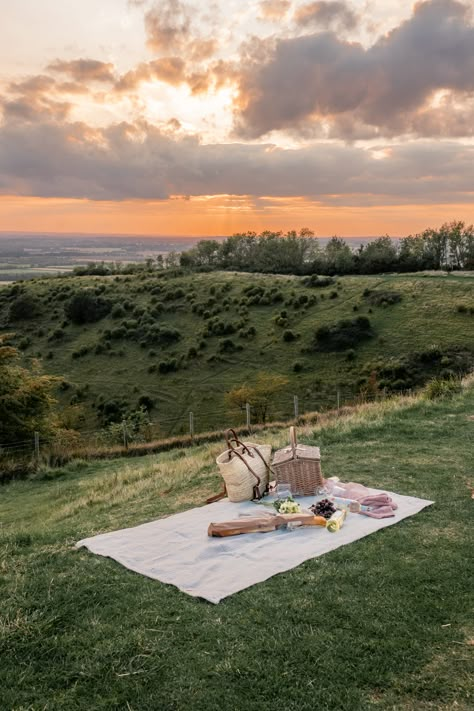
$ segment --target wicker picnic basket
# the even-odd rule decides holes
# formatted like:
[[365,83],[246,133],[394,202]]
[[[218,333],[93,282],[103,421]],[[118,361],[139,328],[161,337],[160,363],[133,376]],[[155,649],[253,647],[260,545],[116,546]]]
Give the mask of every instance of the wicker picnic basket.
[[293,495],[302,496],[314,495],[323,485],[320,460],[320,451],[319,447],[302,445],[297,443],[295,426],[290,428],[290,446],[275,452],[272,464],[272,472],[276,479],[277,484],[283,482],[288,483]]
[[[227,450],[216,458],[216,462],[224,481],[225,491],[230,501],[235,502],[248,501],[254,499],[260,499],[268,489],[269,479],[269,467],[271,455],[271,445],[256,444],[248,442],[241,442],[232,428],[225,432]],[[221,496],[219,495],[207,501],[215,500]]]

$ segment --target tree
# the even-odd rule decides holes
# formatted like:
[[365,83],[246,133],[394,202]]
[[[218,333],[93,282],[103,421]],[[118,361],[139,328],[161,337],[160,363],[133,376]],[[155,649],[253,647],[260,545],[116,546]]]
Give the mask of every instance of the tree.
[[363,244],[359,250],[359,268],[361,273],[366,274],[384,273],[385,272],[396,271],[398,267],[398,257],[396,247],[388,235],[369,242],[364,246]]
[[226,405],[231,408],[245,410],[247,402],[249,403],[256,420],[265,424],[270,409],[275,397],[289,382],[287,378],[281,375],[262,372],[258,374],[254,382],[250,384],[244,384],[233,389],[226,394],[225,399]]
[[342,239],[334,235],[328,242],[324,249],[324,253],[323,268],[324,272],[331,275],[352,273],[354,269],[355,260],[353,252],[348,244]]
[[11,346],[5,345],[8,335],[0,336],[0,444],[7,444],[34,438],[34,431],[38,431],[44,436],[53,434],[56,430],[57,425],[53,407],[56,401],[52,394],[58,378],[41,374],[39,364],[35,362],[30,370],[19,365],[19,351]]
[[202,267],[211,269],[220,267],[221,253],[221,244],[216,240],[201,240],[195,247],[190,250],[183,252],[180,256],[180,265],[186,267]]

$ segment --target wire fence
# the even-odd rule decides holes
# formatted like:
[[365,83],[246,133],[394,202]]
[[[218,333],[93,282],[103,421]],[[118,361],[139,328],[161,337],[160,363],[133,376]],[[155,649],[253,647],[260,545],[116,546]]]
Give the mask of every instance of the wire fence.
[[388,398],[387,392],[357,394],[350,390],[340,388],[330,391],[322,392],[317,398],[302,394],[289,393],[273,398],[266,404],[254,405],[245,402],[241,407],[228,408],[219,407],[208,410],[194,406],[178,416],[150,418],[137,431],[126,419],[107,428],[65,432],[55,436],[47,435],[38,430],[33,437],[0,445],[0,461],[28,459],[35,463],[59,463],[78,456],[100,457],[110,452],[115,456],[151,451],[179,446],[180,442],[187,444],[199,443],[205,440],[207,435],[216,437],[229,427],[249,431],[253,428],[261,429],[272,423],[303,420],[313,414],[340,410],[344,407]]

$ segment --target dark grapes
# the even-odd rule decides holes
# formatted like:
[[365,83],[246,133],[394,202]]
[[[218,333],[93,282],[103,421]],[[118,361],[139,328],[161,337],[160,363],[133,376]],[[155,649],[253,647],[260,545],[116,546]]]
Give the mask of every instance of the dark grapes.
[[310,507],[310,509],[315,515],[319,515],[325,517],[323,518],[328,519],[336,512],[336,508],[332,502],[327,499],[323,499]]

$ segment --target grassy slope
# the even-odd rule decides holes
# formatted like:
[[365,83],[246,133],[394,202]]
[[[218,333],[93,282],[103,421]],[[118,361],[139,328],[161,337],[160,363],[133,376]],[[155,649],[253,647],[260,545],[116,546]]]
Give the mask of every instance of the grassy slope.
[[[48,335],[62,323],[65,303],[53,294],[49,303],[44,300],[58,287],[68,283],[73,287],[107,284],[105,296],[120,302],[126,298],[140,306],[150,308],[150,288],[164,281],[157,278],[132,279],[94,278],[40,280],[29,285],[43,305],[43,315],[32,324],[28,322],[13,324],[20,342],[24,332],[30,336],[31,344],[26,350],[27,355],[54,353],[54,358],[43,363],[46,370],[63,376],[79,386],[88,384],[89,389],[85,394],[86,430],[97,426],[91,403],[100,393],[107,399],[123,396],[134,406],[141,394],[149,394],[155,401],[154,420],[180,418],[176,424],[163,424],[163,434],[179,434],[187,431],[187,412],[194,409],[196,432],[219,427],[226,418],[223,396],[232,387],[254,377],[258,370],[269,370],[287,376],[290,382],[286,392],[275,406],[274,418],[291,415],[293,392],[300,396],[300,411],[316,409],[322,405],[336,403],[336,387],[341,384],[348,397],[356,387],[356,381],[369,362],[376,358],[402,355],[437,344],[443,347],[456,345],[469,346],[474,342],[474,316],[456,312],[457,304],[472,306],[474,277],[398,276],[349,277],[339,279],[339,298],[328,299],[333,288],[309,289],[296,277],[212,273],[168,280],[167,286],[196,291],[196,300],[203,303],[210,295],[210,289],[230,281],[233,285],[228,297],[241,299],[244,287],[255,284],[279,285],[287,298],[291,292],[318,296],[318,302],[306,311],[288,308],[283,304],[250,307],[247,324],[256,327],[257,336],[249,341],[232,334],[231,339],[243,346],[243,351],[223,355],[215,363],[207,360],[217,353],[219,337],[206,340],[207,347],[198,359],[187,361],[185,369],[166,374],[148,372],[149,366],[173,355],[187,354],[190,346],[196,345],[205,323],[203,318],[192,313],[190,305],[185,299],[165,304],[174,310],[164,312],[158,322],[179,327],[185,337],[176,345],[161,349],[153,346],[144,349],[129,341],[112,341],[114,351],[123,349],[124,357],[91,354],[75,359],[71,354],[84,344],[93,348],[100,338],[101,330],[118,326],[123,319],[106,318],[98,323],[85,326],[66,326],[66,338],[60,342],[48,342]],[[315,331],[320,325],[361,315],[369,315],[377,336],[358,347],[356,360],[348,363],[344,353],[324,353],[302,354],[301,349],[309,344]],[[404,296],[401,303],[387,307],[373,307],[373,314],[368,313],[369,305],[362,295],[365,288],[396,290]],[[283,329],[274,324],[273,317],[286,308],[289,314],[290,328],[301,335],[297,341],[286,343],[282,340]],[[218,315],[224,320],[239,320],[232,308]],[[294,361],[304,363],[301,374],[293,371]],[[64,406],[75,391],[70,390],[61,397]],[[156,357],[149,357],[152,349],[158,352]]]
[[[106,559],[71,548],[83,536],[139,523],[198,504],[219,486],[212,459],[221,447],[215,445],[176,451],[135,461],[115,461],[88,464],[77,462],[43,480],[12,483],[1,490],[0,610],[0,708],[19,711],[105,709],[182,711],[305,709],[436,711],[472,709],[474,689],[471,675],[474,631],[472,619],[472,501],[470,497],[474,451],[474,387],[452,400],[431,404],[412,397],[360,407],[353,416],[305,430],[302,439],[322,445],[325,474],[435,500],[436,504],[414,517],[240,593],[215,606],[190,598],[171,587],[139,576]],[[277,446],[287,439],[284,431],[265,434]]]

